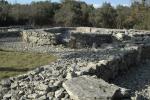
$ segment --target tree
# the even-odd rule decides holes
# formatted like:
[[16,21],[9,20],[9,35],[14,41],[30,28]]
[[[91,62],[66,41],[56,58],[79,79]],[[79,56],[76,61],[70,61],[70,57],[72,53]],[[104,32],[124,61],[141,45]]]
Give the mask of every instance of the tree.
[[9,10],[10,6],[7,1],[3,0],[1,0],[0,3],[0,26],[6,26],[8,22],[10,19],[9,14]]
[[117,14],[116,10],[112,7],[110,3],[104,3],[102,7],[97,9],[95,13],[96,13],[95,16],[95,23],[97,27],[114,28],[116,27],[116,20]]
[[30,15],[32,19],[33,20],[31,20],[34,25],[44,25],[53,24],[53,20],[54,12],[52,3],[48,1],[44,1],[46,2],[33,2],[31,5],[31,11]]
[[81,17],[80,19],[82,13],[80,9],[81,9],[80,4],[79,2],[71,0],[63,0],[62,2],[62,6],[60,10],[57,12],[56,12],[55,16],[55,20],[57,24],[57,25],[66,26],[80,26],[80,21]]
[[116,17],[117,27],[118,29],[127,28],[129,27],[125,25],[129,24],[127,23],[127,19],[128,19],[131,13],[130,8],[125,6],[118,5],[116,9],[117,13],[117,19]]

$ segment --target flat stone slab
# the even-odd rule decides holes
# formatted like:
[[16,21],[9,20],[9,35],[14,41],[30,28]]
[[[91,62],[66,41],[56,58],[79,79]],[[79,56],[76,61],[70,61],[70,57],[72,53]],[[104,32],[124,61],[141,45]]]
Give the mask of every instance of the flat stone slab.
[[69,95],[70,95],[71,99],[78,100],[111,100],[115,98],[129,98],[129,95],[126,94],[128,94],[126,90],[127,89],[122,89],[119,87],[115,85],[111,84],[108,83],[101,79],[97,79],[87,76],[82,76],[80,77],[74,78],[63,83],[63,87],[65,88]]

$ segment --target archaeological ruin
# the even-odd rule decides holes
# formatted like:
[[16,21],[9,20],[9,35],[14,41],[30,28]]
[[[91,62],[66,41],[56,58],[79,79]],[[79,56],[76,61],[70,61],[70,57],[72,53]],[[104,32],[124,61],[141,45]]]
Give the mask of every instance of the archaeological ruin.
[[123,29],[109,29],[89,27],[53,27],[55,28],[31,29],[14,29],[15,31],[9,29],[9,31],[5,29],[2,31],[0,31],[0,49],[5,49],[17,51],[30,52],[35,52],[48,53],[53,54],[58,57],[57,61],[53,62],[48,65],[44,65],[26,73],[15,77],[11,77],[6,79],[2,79],[0,83],[0,99],[3,100],[150,100],[150,62],[150,31],[129,29],[131,30]]

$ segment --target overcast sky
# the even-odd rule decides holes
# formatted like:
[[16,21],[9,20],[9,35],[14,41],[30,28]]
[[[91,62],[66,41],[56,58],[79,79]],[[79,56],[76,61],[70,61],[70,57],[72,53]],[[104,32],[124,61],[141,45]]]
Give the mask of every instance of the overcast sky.
[[[131,2],[131,0],[82,0],[80,1],[84,1],[89,4],[92,4],[96,7],[100,6],[105,2],[109,2],[114,6],[118,5],[119,4],[129,6]],[[45,1],[43,0],[6,0],[12,3],[16,3],[15,2],[23,4],[27,3],[31,3],[33,1]],[[60,2],[60,0],[50,0],[53,2]]]

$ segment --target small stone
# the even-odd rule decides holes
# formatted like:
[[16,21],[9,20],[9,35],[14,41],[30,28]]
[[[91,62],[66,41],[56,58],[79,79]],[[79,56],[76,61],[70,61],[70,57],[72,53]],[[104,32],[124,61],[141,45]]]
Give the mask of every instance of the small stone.
[[37,89],[43,91],[47,91],[49,87],[47,86],[49,85],[39,84],[37,87]]
[[81,71],[76,71],[75,74],[76,72],[77,76],[82,76],[83,74],[83,72]]
[[0,85],[0,93],[2,90],[2,85]]
[[91,67],[95,68],[96,66],[97,65],[93,62],[89,62],[91,63],[88,63],[87,67]]
[[66,95],[62,92],[64,92],[64,89],[62,88],[58,90],[55,92],[55,97],[58,98],[62,98]]
[[55,81],[54,80],[50,80],[50,83],[54,83]]
[[37,73],[35,71],[31,71],[30,73],[31,75],[35,75]]
[[26,100],[26,98],[27,97],[24,96],[20,97],[20,100]]
[[13,94],[5,94],[3,97],[3,98],[10,99],[12,95]]
[[64,98],[60,99],[63,100],[68,100],[69,98],[69,94],[65,94]]
[[41,74],[38,75],[44,80],[45,79],[43,75]]
[[25,93],[23,91],[19,91],[19,95],[23,95]]
[[18,100],[14,97],[11,97],[11,100]]
[[106,60],[101,60],[96,64],[99,66],[103,65],[107,65],[108,61]]
[[48,100],[53,100],[53,97],[48,97]]
[[36,100],[46,100],[47,98],[45,95],[40,97]]
[[68,73],[67,74],[66,79],[68,79],[68,80],[73,78],[72,73],[70,72]]
[[58,98],[53,98],[53,100],[61,100]]
[[35,93],[33,94],[28,95],[28,98],[31,99],[35,99],[39,96]]
[[54,97],[55,92],[54,94],[54,92],[49,92],[48,94],[47,92],[47,97]]
[[10,79],[4,79],[6,80],[2,80],[1,83],[2,86],[7,87],[11,86],[11,82]]
[[20,85],[21,87],[25,85],[25,84],[26,83],[23,82],[19,83],[19,87]]
[[49,88],[51,92],[55,91],[59,88],[58,87],[53,85],[49,85]]
[[25,75],[20,75],[16,78],[19,80],[24,79],[28,77],[28,75],[24,74]]
[[12,83],[11,86],[12,89],[16,88],[18,85],[16,82],[14,83]]
[[37,94],[41,95],[41,96],[46,94],[46,91],[36,91]]
[[56,86],[60,87],[62,85],[62,81],[56,81],[54,84],[54,86]]

